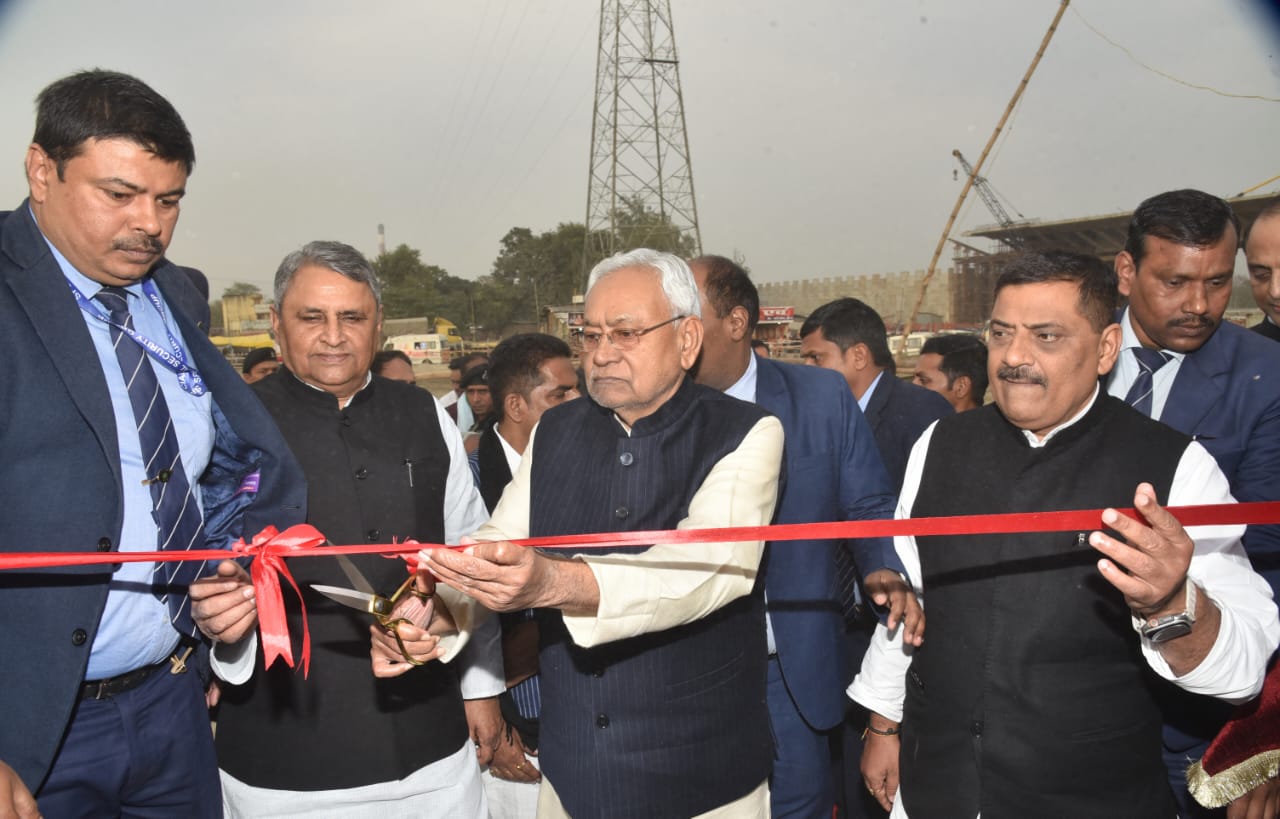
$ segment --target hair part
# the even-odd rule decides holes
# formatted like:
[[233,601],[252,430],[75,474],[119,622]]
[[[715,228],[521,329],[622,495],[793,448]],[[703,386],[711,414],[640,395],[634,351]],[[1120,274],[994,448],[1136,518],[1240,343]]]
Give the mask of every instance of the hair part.
[[379,311],[382,305],[382,285],[372,265],[360,252],[350,245],[334,241],[313,241],[287,255],[278,267],[274,280],[274,297],[277,310],[283,305],[285,295],[295,275],[301,268],[309,265],[327,269],[369,287],[372,292]]
[[760,308],[758,290],[751,280],[749,273],[745,268],[728,258],[716,255],[703,255],[690,260],[689,265],[701,265],[706,271],[704,288],[708,303],[720,319],[726,318],[735,307],[743,307],[747,313],[747,335],[752,336],[758,323]]
[[499,343],[491,352],[486,376],[495,407],[494,414],[500,421],[504,415],[504,406],[507,395],[518,394],[528,400],[533,390],[544,382],[542,368],[547,361],[558,358],[571,359],[572,353],[567,343],[557,337],[542,333],[526,333],[512,336]]
[[36,126],[32,140],[55,162],[58,178],[64,181],[66,164],[81,153],[87,140],[124,139],[133,142],[163,161],[182,164],[187,174],[191,175],[195,162],[195,154],[191,136],[181,116],[165,98],[137,78],[119,72],[95,69],[76,73],[55,81],[40,92],[36,99]]
[[658,274],[662,290],[671,307],[671,316],[701,317],[700,300],[696,281],[687,263],[676,255],[646,248],[642,248],[616,254],[601,261],[590,271],[586,292],[588,296],[595,285],[603,278],[618,271],[630,268],[648,269]]
[[894,362],[888,346],[886,326],[880,315],[866,303],[851,297],[844,297],[820,306],[807,317],[801,328],[800,334],[802,338],[820,329],[825,339],[836,344],[843,353],[857,344],[864,344],[870,352],[875,366],[885,369],[894,368]]
[[1237,244],[1241,238],[1240,221],[1226,200],[1191,188],[1160,193],[1143,201],[1134,212],[1130,220],[1124,250],[1132,257],[1135,269],[1139,267],[1145,252],[1145,240],[1149,235],[1186,247],[1205,248],[1219,242],[1225,234],[1228,226],[1234,228]]
[[1094,256],[1064,251],[1029,252],[1017,257],[1000,273],[993,292],[997,298],[1001,290],[1010,286],[1051,282],[1069,282],[1078,286],[1078,311],[1088,320],[1095,331],[1100,332],[1113,322],[1120,300],[1117,277],[1113,268]]

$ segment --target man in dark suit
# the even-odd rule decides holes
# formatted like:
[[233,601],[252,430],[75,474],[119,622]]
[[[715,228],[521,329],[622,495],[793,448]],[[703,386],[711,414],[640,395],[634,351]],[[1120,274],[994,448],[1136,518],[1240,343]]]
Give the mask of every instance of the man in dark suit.
[[[818,307],[801,327],[801,350],[804,363],[839,371],[870,426],[895,496],[901,489],[910,450],[925,429],[936,420],[955,412],[944,397],[920,386],[897,378],[894,362],[889,351],[884,321],[872,307],[857,299],[845,297]],[[855,702],[843,727],[842,799],[843,815],[856,817],[882,815],[873,801],[865,799],[857,772],[867,715]],[[853,655],[860,657],[868,647],[874,622],[864,619],[850,623],[847,634]]]
[[895,494],[900,488],[911,448],[929,424],[954,412],[945,398],[924,388],[896,378],[894,362],[888,348],[884,322],[875,310],[860,300],[845,297],[818,307],[806,320],[801,329],[801,352],[805,363],[841,371],[871,427]]
[[[0,373],[0,447],[5,454],[0,493],[11,501],[0,521],[2,551],[153,551],[160,547],[168,511],[163,495],[187,500],[170,532],[184,532],[175,548],[219,548],[272,524],[284,527],[300,520],[306,493],[300,471],[268,415],[243,381],[205,337],[210,312],[187,272],[164,259],[194,158],[190,135],[173,106],[134,77],[90,70],[57,81],[39,94],[35,137],[24,161],[31,197],[0,219]],[[233,561],[221,562],[215,579],[202,579],[207,609],[190,611],[185,584],[141,562],[55,571],[7,572],[0,576],[0,649],[5,659],[0,668],[0,815],[220,815],[222,807],[202,682],[181,661],[195,629],[233,641],[255,623],[253,602],[240,583],[244,573]],[[169,418],[153,454],[172,453],[174,459],[147,463],[134,402],[144,389],[146,418]]]
[[[752,355],[752,334],[759,316],[759,296],[746,271],[728,258],[705,255],[689,262],[700,290],[705,331],[703,348],[696,372],[696,381],[767,409],[781,420],[786,438],[786,481],[777,505],[776,524],[891,518],[895,500],[869,428],[845,383],[834,374]],[[769,545],[763,564],[770,655],[768,701],[775,742],[774,769],[769,783],[772,817],[829,817],[834,800],[829,734],[845,717],[844,691],[862,657],[849,657],[835,555],[845,542],[809,540]],[[877,603],[891,605],[890,621],[895,623],[906,615],[908,632],[915,633],[921,612],[898,572],[903,569],[886,537],[851,542],[867,590]]]
[[[1129,301],[1120,319],[1123,337],[1121,354],[1107,384],[1108,391],[1178,431],[1191,435],[1207,449],[1228,479],[1232,496],[1243,502],[1280,500],[1280,348],[1261,336],[1222,320],[1229,300],[1240,225],[1227,202],[1194,189],[1159,194],[1143,202],[1132,215],[1125,248],[1114,260],[1120,291]],[[1203,815],[1187,794],[1184,772],[1201,754],[1230,711],[1207,700],[1170,692],[1164,705],[1166,764],[1184,816]],[[1274,592],[1280,587],[1280,526],[1249,526],[1243,545],[1256,571],[1268,580]]]
[[1244,245],[1249,277],[1255,301],[1264,314],[1263,320],[1249,329],[1273,340],[1280,341],[1280,197],[1270,203],[1257,215],[1247,231]]

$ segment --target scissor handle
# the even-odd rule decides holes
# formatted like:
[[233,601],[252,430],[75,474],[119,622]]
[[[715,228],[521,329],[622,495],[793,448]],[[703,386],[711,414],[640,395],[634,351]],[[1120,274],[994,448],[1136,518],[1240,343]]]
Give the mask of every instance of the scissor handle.
[[418,598],[421,602],[425,603],[432,598],[433,593],[420,591],[415,587],[414,582],[416,578],[415,574],[410,574],[409,576],[389,599],[393,607],[406,592]]
[[419,660],[410,655],[398,630],[398,626],[403,623],[414,625],[412,622],[404,618],[396,618],[382,622],[384,629],[395,638],[401,653],[407,662],[415,666],[420,666],[425,665],[425,661]]

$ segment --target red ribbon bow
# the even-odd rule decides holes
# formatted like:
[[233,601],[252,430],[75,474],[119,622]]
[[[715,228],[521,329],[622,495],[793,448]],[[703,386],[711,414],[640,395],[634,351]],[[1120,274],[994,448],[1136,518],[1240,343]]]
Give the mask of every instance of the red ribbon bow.
[[310,651],[310,640],[305,607],[299,587],[289,571],[284,559],[289,553],[315,548],[324,544],[327,539],[311,525],[299,524],[279,533],[274,526],[268,526],[246,543],[241,539],[232,546],[232,551],[253,558],[251,568],[265,667],[270,667],[277,658],[282,658],[292,668],[294,663],[285,614],[280,576],[284,577],[297,595],[302,611],[303,636],[300,655],[305,678],[309,673]]

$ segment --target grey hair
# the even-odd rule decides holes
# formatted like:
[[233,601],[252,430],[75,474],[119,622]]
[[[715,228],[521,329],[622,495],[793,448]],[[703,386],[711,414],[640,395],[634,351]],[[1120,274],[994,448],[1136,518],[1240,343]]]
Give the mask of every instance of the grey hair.
[[295,274],[304,266],[312,265],[330,270],[354,281],[367,285],[371,289],[379,310],[382,305],[382,285],[376,274],[372,265],[358,250],[344,243],[333,241],[314,241],[287,255],[280,264],[274,277],[274,297],[277,308],[282,305],[285,294]]
[[592,270],[588,278],[587,293],[605,276],[626,268],[642,268],[651,270],[659,274],[662,290],[672,308],[672,317],[681,316],[701,317],[700,298],[695,277],[687,264],[681,257],[668,253],[645,248],[616,254],[599,262]]

